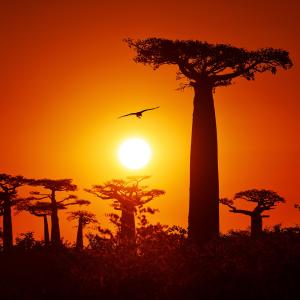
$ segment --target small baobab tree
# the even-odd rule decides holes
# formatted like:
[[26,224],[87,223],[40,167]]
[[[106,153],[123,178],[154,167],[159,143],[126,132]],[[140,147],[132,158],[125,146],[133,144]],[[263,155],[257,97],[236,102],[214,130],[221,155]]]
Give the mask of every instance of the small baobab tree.
[[12,215],[12,207],[18,204],[19,200],[17,193],[17,189],[29,183],[31,181],[21,176],[13,176],[6,174],[2,173],[0,176],[0,216],[3,216],[3,247],[4,251],[9,251],[13,246],[13,238]]
[[46,179],[39,179],[31,182],[32,186],[42,187],[49,192],[45,192],[35,191],[31,192],[32,196],[27,199],[34,201],[40,201],[44,199],[50,199],[51,219],[51,242],[52,246],[60,246],[61,244],[60,229],[59,225],[58,210],[65,209],[70,206],[77,205],[87,205],[91,203],[87,200],[78,199],[76,195],[70,194],[64,197],[59,200],[57,198],[57,192],[66,192],[64,193],[72,192],[77,190],[77,186],[72,183],[72,179],[62,179],[58,180]]
[[[275,192],[270,190],[260,189],[262,190],[254,189],[243,191],[242,192],[236,193],[233,199],[224,198],[220,199],[220,203],[229,207],[230,208],[230,212],[243,214],[249,216],[251,219],[251,236],[255,238],[260,236],[262,232],[262,219],[270,216],[268,215],[263,215],[264,212],[273,209],[280,203],[284,203],[286,201]],[[255,203],[256,205],[253,210],[238,209],[235,205],[235,201],[244,200],[251,203]]]
[[93,213],[87,211],[81,210],[77,210],[79,211],[75,211],[69,212],[68,220],[70,221],[73,220],[78,220],[77,234],[76,243],[76,249],[81,250],[83,249],[83,231],[84,227],[88,225],[88,224],[97,223],[96,215]]
[[26,198],[17,205],[17,210],[20,211],[26,211],[30,213],[32,215],[38,217],[43,218],[44,236],[44,240],[45,246],[49,246],[50,244],[50,239],[48,221],[47,216],[51,215],[52,210],[51,209],[51,203],[47,202],[36,201],[32,201],[30,198]]
[[210,44],[206,42],[195,40],[171,40],[159,38],[136,39],[138,40],[127,39],[128,46],[136,51],[135,62],[152,66],[155,70],[164,65],[173,65],[178,66],[177,79],[185,79],[184,87],[189,86],[194,89],[194,104],[190,160],[190,194],[188,224],[189,237],[200,246],[219,234],[219,202],[218,157],[216,120],[213,97],[213,93],[217,87],[230,86],[235,78],[242,77],[248,80],[254,80],[256,73],[269,72],[275,74],[278,68],[289,69],[292,65],[288,52],[281,49],[266,48],[250,51],[227,44]]
[[112,180],[102,185],[95,185],[90,189],[85,190],[103,200],[113,200],[112,207],[117,210],[121,210],[121,220],[120,239],[124,242],[135,243],[136,232],[135,219],[135,214],[139,208],[154,199],[166,193],[162,190],[156,189],[148,189],[148,187],[140,185],[141,181],[142,181],[150,176],[135,176],[130,178],[129,176],[127,180]]

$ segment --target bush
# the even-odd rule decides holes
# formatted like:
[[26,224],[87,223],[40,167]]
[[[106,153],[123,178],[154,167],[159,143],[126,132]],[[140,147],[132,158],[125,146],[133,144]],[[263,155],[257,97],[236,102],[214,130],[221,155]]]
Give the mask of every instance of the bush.
[[[1,299],[97,299],[181,299],[291,299],[298,291],[300,268],[300,228],[275,228],[266,231],[262,237],[254,240],[244,231],[234,231],[220,237],[200,249],[189,243],[185,229],[157,224],[138,228],[136,251],[124,244],[117,244],[114,240],[106,239],[100,235],[89,235],[90,245],[80,253],[71,248],[63,248],[59,251],[43,248],[27,247],[25,251],[8,254],[0,253],[0,262],[2,270],[0,276]],[[27,234],[22,240],[32,241],[31,235]]]
[[21,233],[16,239],[16,244],[15,248],[19,250],[26,251],[32,250],[33,248],[38,247],[42,245],[42,242],[36,241],[34,237],[34,233],[32,232],[28,232],[24,233]]

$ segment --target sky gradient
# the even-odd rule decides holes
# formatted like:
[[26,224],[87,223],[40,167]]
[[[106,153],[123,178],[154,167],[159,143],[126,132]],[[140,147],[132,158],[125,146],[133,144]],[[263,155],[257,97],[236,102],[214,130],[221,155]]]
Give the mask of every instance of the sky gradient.
[[[273,189],[286,199],[287,203],[273,210],[270,218],[264,221],[266,225],[276,224],[293,225],[300,222],[300,214],[292,205],[300,200],[298,189],[300,182],[300,121],[299,84],[300,74],[298,64],[300,57],[300,4],[297,0],[207,1],[106,1],[14,1],[0,2],[1,71],[0,76],[1,99],[0,103],[1,117],[0,172],[35,178],[73,178],[80,188],[79,195],[94,202],[87,209],[96,213],[101,224],[107,224],[105,214],[113,210],[107,204],[83,192],[82,189],[115,178],[123,178],[128,175],[153,175],[146,183],[152,188],[165,189],[166,195],[152,202],[152,206],[161,210],[152,220],[167,224],[187,226],[189,178],[189,159],[193,103],[193,92],[190,88],[182,92],[176,90],[179,83],[175,79],[176,67],[166,66],[154,71],[150,68],[133,62],[133,53],[122,40],[127,37],[136,38],[159,37],[174,39],[196,39],[213,43],[226,43],[249,49],[268,47],[287,49],[295,65],[290,71],[280,71],[274,76],[270,74],[259,74],[255,81],[236,79],[234,85],[216,90],[215,99],[219,147],[220,197],[232,197],[235,192],[253,188]],[[152,146],[153,158],[148,166],[138,171],[127,170],[117,161],[117,148],[120,143],[130,137],[142,137]],[[14,234],[31,230],[37,231],[37,239],[42,235],[42,221],[23,212],[14,217]],[[245,228],[249,225],[248,217],[229,214],[226,207],[221,207],[221,230]],[[160,105],[160,109],[147,113],[142,119],[132,118],[117,119],[118,115]],[[62,235],[69,240],[75,240],[74,226],[61,213]]]

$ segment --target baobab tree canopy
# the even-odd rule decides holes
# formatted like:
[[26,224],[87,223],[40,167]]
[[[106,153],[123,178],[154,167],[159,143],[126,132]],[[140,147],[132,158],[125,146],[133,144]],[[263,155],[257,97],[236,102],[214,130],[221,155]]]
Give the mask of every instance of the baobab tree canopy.
[[36,216],[39,216],[50,215],[52,210],[51,203],[47,202],[35,201],[37,202],[33,203],[34,197],[30,197],[20,201],[20,202],[17,206],[17,210],[20,211],[27,211],[32,214]]
[[243,48],[235,47],[229,44],[212,44],[196,40],[173,40],[157,38],[138,39],[134,40],[129,38],[125,40],[131,49],[132,47],[136,52],[136,56],[134,60],[139,63],[148,64],[156,69],[165,64],[174,64],[179,66],[178,78],[186,77],[190,80],[189,84],[198,83],[209,80],[213,87],[224,86],[230,85],[233,79],[240,76],[250,80],[255,79],[255,73],[259,73],[268,71],[275,74],[278,68],[288,69],[292,67],[292,62],[287,51],[281,49],[267,48],[263,48],[253,51],[249,51]]
[[233,199],[234,201],[239,200],[244,200],[249,202],[253,202],[257,204],[256,209],[257,210],[261,212],[265,210],[269,210],[274,208],[277,204],[285,202],[284,198],[280,196],[275,192],[270,190],[262,189],[261,190],[255,189],[250,189],[252,190],[241,191],[243,192],[236,193]]
[[[0,194],[1,192],[4,198],[4,195],[8,195],[10,199],[12,199],[16,196],[17,192],[17,188],[23,185],[30,183],[32,181],[29,179],[27,179],[22,176],[18,175],[19,176],[14,176],[3,173],[1,173],[0,176]],[[1,197],[0,200],[2,199]]]
[[46,189],[58,191],[68,191],[66,192],[72,191],[76,191],[77,189],[77,185],[73,184],[72,183],[72,179],[60,179],[56,180],[52,179],[37,179],[39,180],[34,180],[31,184],[31,185],[36,186],[42,186]]
[[77,210],[79,211],[75,211],[69,212],[68,220],[75,220],[80,219],[83,226],[87,225],[91,223],[97,223],[96,215],[93,213],[87,211],[81,210]]
[[141,181],[148,178],[148,176],[136,176],[134,177],[128,177],[128,180],[118,179],[114,179],[102,185],[94,185],[92,189],[86,189],[87,192],[91,193],[104,200],[113,200],[113,207],[118,210],[121,209],[120,206],[121,205],[141,206],[149,202],[153,199],[165,193],[163,190],[155,189],[148,190],[147,186],[143,186],[139,185]]
[[[236,193],[233,199],[223,198],[220,199],[220,203],[225,205],[229,207],[231,212],[238,213],[242,213],[250,215],[252,214],[252,212],[261,214],[263,211],[268,210],[274,209],[275,206],[280,203],[284,203],[285,199],[277,194],[276,192],[270,190],[262,189],[261,190],[255,189],[243,191],[242,192]],[[250,202],[257,203],[253,211],[249,211],[235,208],[237,207],[233,204],[240,200],[244,200]]]

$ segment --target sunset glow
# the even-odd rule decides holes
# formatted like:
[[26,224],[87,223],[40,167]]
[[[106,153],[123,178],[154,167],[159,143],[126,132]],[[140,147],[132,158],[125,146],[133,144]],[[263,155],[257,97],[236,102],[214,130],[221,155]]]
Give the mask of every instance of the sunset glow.
[[[214,94],[218,136],[218,160],[220,197],[231,197],[238,191],[254,188],[275,190],[286,199],[286,203],[273,210],[271,217],[263,219],[266,227],[281,223],[286,227],[299,223],[300,214],[294,207],[300,193],[294,188],[300,185],[299,99],[300,55],[299,22],[299,1],[225,1],[189,1],[182,3],[178,1],[23,1],[0,1],[0,28],[3,41],[0,49],[2,60],[0,108],[2,112],[0,123],[2,129],[0,162],[1,172],[13,175],[22,175],[28,178],[70,178],[80,187],[77,194],[80,198],[92,200],[88,210],[96,214],[98,218],[110,226],[105,215],[111,211],[111,207],[87,194],[82,189],[114,179],[125,178],[137,171],[120,162],[118,154],[121,143],[134,136],[147,140],[152,150],[152,159],[140,170],[143,175],[151,175],[148,185],[166,190],[166,201],[158,201],[154,204],[161,212],[153,216],[153,222],[188,227],[188,204],[190,177],[190,154],[194,92],[192,88],[177,90],[184,81],[176,81],[177,66],[166,66],[154,71],[149,67],[133,62],[135,52],[122,41],[126,37],[136,38],[159,37],[171,39],[191,39],[217,43],[226,43],[252,50],[264,47],[287,49],[296,65],[290,71],[278,70],[276,77],[269,73],[260,73],[254,82],[238,78],[233,86],[216,89]],[[38,239],[43,236],[43,229],[40,219],[24,211],[13,217],[14,238],[23,232],[33,231]],[[220,231],[225,233],[232,229],[246,229],[249,225],[248,219],[240,214],[231,214],[223,204],[220,208]],[[60,210],[61,235],[67,240],[73,241],[75,237],[73,225],[66,218],[67,210]],[[141,119],[134,116],[117,119],[122,115],[157,106],[161,108],[145,113]],[[21,198],[29,194],[22,189],[19,193]]]
[[117,299],[170,300],[217,299],[241,300],[294,299],[299,292],[300,256],[300,121],[300,0],[258,0],[246,1],[164,0],[138,1],[60,0],[55,1],[13,0],[0,2],[1,69],[0,76],[0,131],[0,299],[60,299],[64,300]]
[[130,169],[139,169],[147,165],[151,157],[151,151],[150,147],[143,139],[137,138],[131,138],[129,139],[128,139],[120,145],[118,152],[118,157],[123,166],[124,166]]

